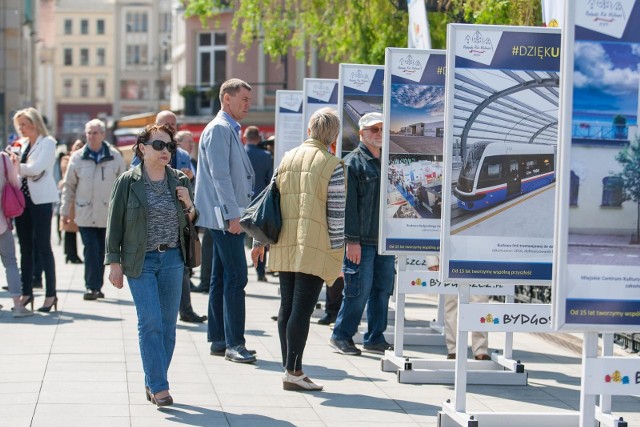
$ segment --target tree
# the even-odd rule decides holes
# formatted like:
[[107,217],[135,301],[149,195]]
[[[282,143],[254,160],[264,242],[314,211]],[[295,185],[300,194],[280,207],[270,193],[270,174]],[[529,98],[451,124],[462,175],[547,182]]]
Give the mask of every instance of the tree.
[[[184,0],[186,7],[185,16],[199,16],[204,26],[209,19],[228,7],[234,8],[233,29],[238,35],[243,48],[238,57],[243,58],[245,53],[258,39],[262,40],[264,50],[275,60],[293,50],[301,53],[310,46],[315,46],[321,58],[332,63],[384,64],[385,47],[407,47],[407,36],[408,14],[405,0],[358,0],[354,1],[310,0]],[[446,24],[453,22],[488,24],[538,25],[541,21],[540,0],[436,0],[428,4],[437,3],[437,11],[428,13],[433,48],[446,48]]]
[[623,148],[616,156],[616,160],[623,165],[623,170],[617,175],[622,179],[624,195],[627,200],[631,200],[637,203],[638,210],[637,219],[637,227],[633,243],[640,243],[640,137],[636,137],[631,143]]

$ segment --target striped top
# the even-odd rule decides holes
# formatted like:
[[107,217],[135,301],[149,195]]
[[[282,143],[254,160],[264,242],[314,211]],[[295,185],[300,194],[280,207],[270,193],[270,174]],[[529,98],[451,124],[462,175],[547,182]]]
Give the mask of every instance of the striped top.
[[344,168],[342,164],[338,164],[334,171],[328,184],[327,197],[327,226],[331,245],[331,249],[337,249],[344,246],[345,207],[346,203],[345,181]]

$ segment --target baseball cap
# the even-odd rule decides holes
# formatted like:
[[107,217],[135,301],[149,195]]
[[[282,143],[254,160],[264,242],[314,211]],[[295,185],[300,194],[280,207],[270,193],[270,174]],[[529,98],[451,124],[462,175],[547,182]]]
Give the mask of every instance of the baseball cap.
[[383,123],[383,117],[381,113],[373,112],[372,113],[368,113],[362,116],[359,121],[359,128],[360,130],[378,123]]

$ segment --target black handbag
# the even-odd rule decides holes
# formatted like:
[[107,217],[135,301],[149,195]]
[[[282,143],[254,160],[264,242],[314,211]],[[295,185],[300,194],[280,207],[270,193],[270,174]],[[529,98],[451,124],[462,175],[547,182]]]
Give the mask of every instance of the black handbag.
[[183,234],[186,245],[186,260],[185,265],[190,268],[194,268],[201,265],[201,258],[202,254],[201,243],[195,226],[188,216],[190,214],[184,213],[187,224],[183,229]]
[[276,178],[275,174],[270,183],[249,205],[244,211],[240,219],[240,225],[247,234],[256,240],[263,243],[268,244],[277,243],[282,225],[282,219],[280,207],[280,193],[276,183]]

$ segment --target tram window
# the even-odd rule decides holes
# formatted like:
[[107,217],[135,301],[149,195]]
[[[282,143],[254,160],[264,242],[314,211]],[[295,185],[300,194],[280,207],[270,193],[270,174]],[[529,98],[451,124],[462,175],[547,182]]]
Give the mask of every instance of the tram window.
[[624,201],[623,184],[622,178],[617,176],[609,176],[602,179],[603,185],[602,202],[601,206],[616,207],[620,207]]
[[479,174],[479,183],[485,183],[490,186],[490,185],[494,185],[502,178],[503,174],[503,160],[500,155],[495,157],[486,158],[483,163],[481,170]]

